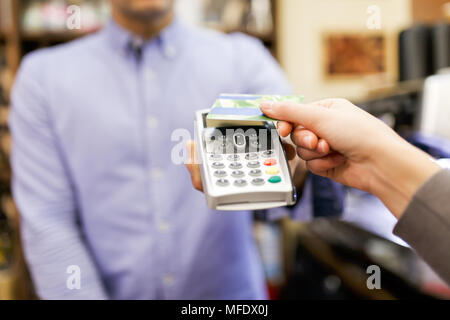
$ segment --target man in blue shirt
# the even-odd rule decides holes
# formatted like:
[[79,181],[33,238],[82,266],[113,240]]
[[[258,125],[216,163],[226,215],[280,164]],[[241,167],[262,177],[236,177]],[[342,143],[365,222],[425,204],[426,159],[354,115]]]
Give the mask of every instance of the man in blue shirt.
[[[113,19],[101,32],[64,45],[35,52],[25,58],[18,74],[12,96],[12,108],[10,123],[14,143],[12,161],[14,173],[13,192],[21,214],[23,244],[38,295],[45,299],[257,299],[266,298],[263,273],[252,236],[252,213],[218,214],[207,209],[204,196],[191,188],[188,174],[183,165],[174,165],[171,160],[171,133],[180,128],[193,129],[194,111],[211,105],[219,93],[289,93],[290,88],[278,65],[258,41],[243,35],[227,35],[185,26],[173,17],[173,0],[111,0]],[[75,276],[79,276],[79,286],[69,285]]]

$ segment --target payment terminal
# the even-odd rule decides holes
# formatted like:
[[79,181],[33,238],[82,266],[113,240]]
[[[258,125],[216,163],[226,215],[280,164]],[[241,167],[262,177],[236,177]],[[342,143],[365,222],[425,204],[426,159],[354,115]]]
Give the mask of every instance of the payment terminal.
[[210,128],[206,127],[206,120],[209,110],[201,110],[196,113],[196,147],[207,205],[212,209],[223,211],[234,211],[259,210],[292,205],[296,203],[296,191],[293,184],[288,162],[280,137],[272,121],[267,121],[264,125],[250,126],[237,126]]

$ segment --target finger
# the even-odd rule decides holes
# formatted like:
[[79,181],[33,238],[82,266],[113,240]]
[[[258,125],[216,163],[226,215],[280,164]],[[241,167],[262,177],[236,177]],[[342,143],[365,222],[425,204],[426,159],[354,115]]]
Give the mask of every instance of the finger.
[[320,139],[317,146],[317,151],[322,154],[326,154],[330,153],[331,149],[327,141],[323,139]]
[[312,160],[324,158],[328,156],[330,154],[326,153],[322,153],[317,151],[313,151],[306,149],[302,148],[298,148],[297,150],[297,154],[298,154],[300,158],[306,161],[310,161]]
[[284,149],[286,153],[286,156],[288,160],[293,160],[296,156],[296,149],[292,144],[284,142],[283,145]]
[[193,170],[192,168],[191,180],[193,187],[197,190],[201,192],[203,192],[203,186],[200,171],[200,169],[198,165],[194,165]]
[[200,169],[198,165],[192,165],[186,164],[186,166],[188,170],[190,173],[191,178],[191,182],[194,188],[199,191],[203,191],[203,187],[200,173]]
[[319,140],[319,138],[312,132],[302,127],[298,127],[300,128],[295,129],[291,136],[292,141],[298,146],[304,148],[311,150],[315,150],[317,147]]
[[295,130],[294,131],[291,137],[292,141],[299,147],[302,149],[306,149],[318,152],[319,155],[325,155],[331,152],[330,144],[324,139],[320,139],[312,132],[302,127]]
[[263,102],[260,107],[264,114],[274,119],[299,124],[311,130],[316,131],[315,129],[320,129],[319,124],[330,119],[329,108],[320,107],[316,104],[300,104],[292,102]]
[[316,174],[323,175],[328,171],[336,168],[346,163],[346,158],[342,155],[337,153],[333,153],[323,158],[307,161],[307,168],[312,172]]
[[279,121],[277,125],[278,131],[281,137],[282,136],[284,138],[288,136],[292,131],[293,130],[293,126],[291,123],[283,121]]
[[200,191],[203,191],[202,179],[201,178],[200,168],[198,164],[198,161],[196,161],[196,154],[195,143],[192,141],[188,141],[186,145],[186,147],[188,155],[186,166],[189,172],[191,177],[191,181],[194,188]]
[[195,154],[196,148],[195,150],[195,145],[194,141],[190,140],[186,143],[187,158],[186,165],[191,165],[195,163]]

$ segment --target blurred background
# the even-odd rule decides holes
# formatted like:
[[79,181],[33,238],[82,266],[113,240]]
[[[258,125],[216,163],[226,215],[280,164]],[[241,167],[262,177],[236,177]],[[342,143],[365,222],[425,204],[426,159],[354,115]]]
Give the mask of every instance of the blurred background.
[[[226,32],[243,32],[260,39],[280,63],[297,93],[305,95],[308,101],[328,97],[345,97],[382,119],[412,142],[437,158],[450,158],[450,97],[448,93],[450,66],[450,2],[441,0],[177,0],[178,15],[189,24],[211,28]],[[274,223],[267,222],[264,216],[255,215],[255,234],[264,263],[272,298],[397,298],[414,297],[441,298],[450,297],[450,290],[423,262],[398,239],[392,236],[393,219],[380,203],[365,194],[357,193],[349,200],[344,217],[349,223],[325,220],[318,220],[308,224],[301,224],[286,220]],[[109,20],[108,0],[0,0],[0,299],[26,299],[35,298],[20,248],[19,233],[19,218],[10,194],[11,173],[9,167],[10,139],[7,123],[10,89],[22,57],[30,51],[67,42],[100,29]],[[366,267],[371,264],[380,265],[387,276],[381,291],[368,291],[365,285]],[[82,30],[67,30],[68,7],[74,4],[79,5],[83,11]],[[351,212],[357,201],[373,202],[373,211],[369,214]]]

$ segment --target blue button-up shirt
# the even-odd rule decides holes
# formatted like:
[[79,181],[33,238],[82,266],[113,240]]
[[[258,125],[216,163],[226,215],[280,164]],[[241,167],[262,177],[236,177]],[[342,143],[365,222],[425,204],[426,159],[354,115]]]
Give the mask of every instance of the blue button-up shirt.
[[[204,195],[193,190],[188,173],[183,166],[172,163],[172,133],[177,129],[186,129],[193,132],[195,110],[209,108],[220,93],[289,93],[289,86],[278,65],[258,41],[243,35],[226,35],[185,26],[176,20],[157,37],[143,44],[141,56],[131,49],[132,35],[112,22],[101,32],[67,44],[34,52],[25,58],[19,72],[13,92],[10,124],[14,143],[12,159],[14,173],[13,192],[22,217],[22,235],[26,255],[38,293],[43,298],[89,298],[138,299],[170,298],[209,299],[257,299],[266,297],[263,273],[252,236],[252,217],[250,213],[217,213],[207,209]],[[79,274],[80,288],[75,285]]]

